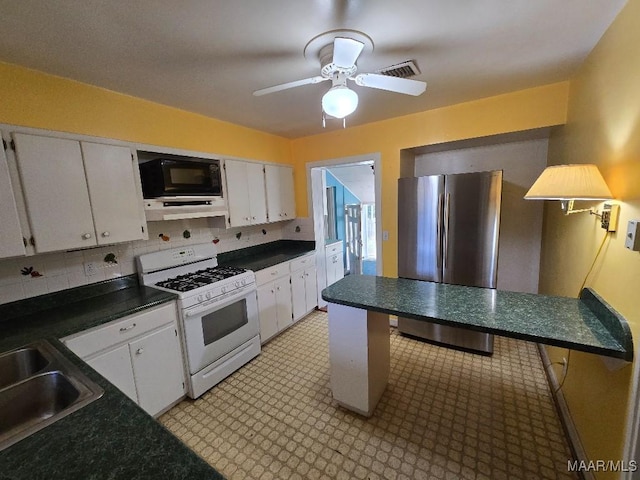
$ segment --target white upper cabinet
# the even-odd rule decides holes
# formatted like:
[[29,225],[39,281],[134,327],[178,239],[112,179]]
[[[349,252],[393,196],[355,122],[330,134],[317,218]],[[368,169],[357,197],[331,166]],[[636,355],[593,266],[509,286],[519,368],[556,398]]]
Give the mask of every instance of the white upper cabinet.
[[265,176],[267,200],[268,217],[270,222],[292,219],[295,219],[295,201],[294,190],[293,171],[292,167],[273,165],[265,165]]
[[75,140],[17,133],[13,133],[17,159],[35,251],[39,253],[86,247],[145,238],[142,200],[134,161],[129,148],[117,146],[80,142]]
[[13,137],[15,142],[18,165],[23,188],[29,221],[37,253],[85,247],[96,245],[94,225],[82,158],[82,154],[79,141],[15,133]]
[[141,191],[136,182],[137,172],[137,163],[132,159],[131,150],[127,147],[81,142],[85,170],[98,244],[104,244],[131,241],[143,238],[143,221],[144,215]]
[[228,225],[232,227],[266,223],[267,219],[265,188],[263,165],[258,163],[230,160],[226,160],[225,165],[227,196],[229,215]]
[[4,149],[0,149],[0,244],[0,258],[18,256],[26,254],[17,208]]

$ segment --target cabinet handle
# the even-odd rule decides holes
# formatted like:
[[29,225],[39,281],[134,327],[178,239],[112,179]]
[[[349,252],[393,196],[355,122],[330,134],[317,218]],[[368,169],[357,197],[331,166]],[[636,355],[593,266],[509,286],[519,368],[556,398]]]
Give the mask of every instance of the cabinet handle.
[[122,327],[120,328],[120,332],[125,332],[130,330],[136,327],[136,325],[134,322],[133,324],[127,327]]
[[289,215],[285,212],[284,215],[286,217]]
[[83,235],[82,233],[82,238],[86,240],[87,239],[89,239],[93,236],[89,233],[84,233]]
[[106,237],[105,238],[110,236],[110,232],[108,231],[106,231],[102,233],[102,237]]
[[139,348],[136,350],[136,354],[139,355],[143,353],[144,349],[143,348]]
[[280,291],[280,287],[277,287],[276,290],[279,291]]
[[254,220],[256,220],[256,217],[254,216],[251,218]]
[[275,292],[272,288],[271,293],[275,293]]

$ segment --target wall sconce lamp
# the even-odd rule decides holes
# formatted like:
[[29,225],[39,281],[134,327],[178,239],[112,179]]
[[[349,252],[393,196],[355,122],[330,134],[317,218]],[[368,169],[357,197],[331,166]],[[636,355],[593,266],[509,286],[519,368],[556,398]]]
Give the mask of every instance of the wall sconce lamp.
[[604,200],[613,198],[611,193],[596,165],[590,164],[572,164],[547,167],[537,179],[523,198],[529,200],[559,200],[563,211],[566,215],[583,212],[589,212],[595,215],[599,215],[594,209],[573,209],[574,200]]

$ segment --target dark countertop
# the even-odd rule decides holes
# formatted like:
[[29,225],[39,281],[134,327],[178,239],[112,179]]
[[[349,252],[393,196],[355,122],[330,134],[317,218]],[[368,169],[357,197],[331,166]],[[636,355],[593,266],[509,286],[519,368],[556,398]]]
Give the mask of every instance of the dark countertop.
[[315,249],[315,242],[309,241],[280,240],[278,241],[225,253],[217,254],[218,265],[245,268],[255,272],[281,263],[286,262],[309,253]]
[[0,353],[46,337],[90,378],[104,389],[104,395],[97,400],[0,452],[0,479],[142,479],[219,479],[224,478],[154,419],[65,347],[56,339],[174,300],[174,295],[138,285],[134,276],[114,280],[0,306]]
[[457,327],[604,355],[631,361],[633,357],[633,346],[630,330],[625,320],[590,289],[584,289],[579,299],[531,294],[393,278],[360,275],[348,276],[323,290],[322,298],[328,302]]

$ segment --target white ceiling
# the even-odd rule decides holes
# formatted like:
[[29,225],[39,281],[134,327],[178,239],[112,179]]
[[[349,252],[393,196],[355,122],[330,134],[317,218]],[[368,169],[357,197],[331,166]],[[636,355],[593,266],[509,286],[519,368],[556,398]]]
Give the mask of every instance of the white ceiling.
[[[397,0],[181,0],[0,0],[2,23],[0,30],[0,59],[234,123],[291,138],[322,132],[320,97],[331,86],[325,82],[254,98],[254,90],[319,74],[319,62],[304,59],[303,47],[314,37],[326,31],[343,28],[359,30],[372,37],[375,51],[358,59],[358,72],[369,72],[413,58],[423,73],[414,78],[428,82],[426,94],[414,97],[354,86],[361,99],[357,112],[347,118],[347,127],[442,106],[568,79],[591,50],[622,7],[626,0]],[[341,121],[329,121],[326,130],[342,128]]]
[[365,163],[342,165],[335,166],[326,169],[344,185],[363,203],[375,203],[375,177],[371,162]]

